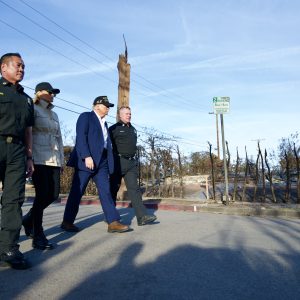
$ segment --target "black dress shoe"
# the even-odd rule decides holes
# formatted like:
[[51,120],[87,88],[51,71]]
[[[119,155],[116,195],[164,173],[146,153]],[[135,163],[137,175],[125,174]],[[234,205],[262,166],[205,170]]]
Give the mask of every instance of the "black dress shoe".
[[154,215],[146,215],[138,219],[138,226],[142,226],[153,222],[158,218]]
[[23,254],[18,250],[18,247],[16,247],[7,252],[2,253],[0,256],[0,265],[3,266],[8,266],[14,269],[21,270],[28,269],[30,266],[29,262],[25,259]]
[[41,250],[50,250],[54,248],[53,244],[49,242],[43,232],[38,235],[33,237],[32,246],[34,248]]
[[60,227],[65,231],[70,232],[79,232],[80,230],[79,228],[72,223],[65,221],[63,221]]

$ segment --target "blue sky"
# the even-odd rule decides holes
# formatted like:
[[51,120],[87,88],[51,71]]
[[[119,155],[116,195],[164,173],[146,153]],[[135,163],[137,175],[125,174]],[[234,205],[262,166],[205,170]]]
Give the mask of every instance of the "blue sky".
[[[70,1],[0,0],[0,34],[1,38],[0,53],[20,51],[26,65],[26,74],[22,84],[33,89],[38,82],[49,81],[53,86],[62,89],[59,98],[79,104],[87,109],[56,99],[55,104],[79,112],[87,111],[96,96],[106,95],[117,104],[118,82],[117,62],[119,53],[124,53],[123,32],[126,38],[131,66],[131,83],[130,104],[132,108],[134,124],[154,128],[158,131],[181,137],[180,148],[187,154],[193,151],[205,151],[209,140],[216,148],[216,133],[215,116],[208,113],[212,111],[212,99],[216,96],[230,96],[230,114],[224,115],[225,135],[233,156],[237,146],[242,157],[246,146],[250,154],[256,154],[256,140],[261,139],[261,148],[275,151],[281,137],[286,137],[299,130],[300,94],[300,34],[300,2],[295,0],[240,0],[230,1],[213,0],[209,1],[199,0],[121,1],[74,0]],[[56,107],[60,120],[70,129],[74,129],[78,115]],[[114,122],[116,110],[112,108],[108,121]],[[33,90],[25,89],[32,96]],[[46,16],[48,20],[35,10]],[[56,22],[60,28],[50,21]]]

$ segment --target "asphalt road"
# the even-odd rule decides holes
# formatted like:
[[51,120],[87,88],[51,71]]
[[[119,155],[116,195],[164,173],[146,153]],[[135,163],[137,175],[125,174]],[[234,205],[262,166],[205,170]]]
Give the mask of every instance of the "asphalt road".
[[[4,268],[0,268],[0,299],[105,299],[138,299],[237,299],[241,300],[248,299],[300,299],[300,220],[296,219],[287,220],[277,219],[188,212],[164,211],[160,210],[156,212],[159,223],[138,228],[132,209],[119,208],[124,221],[132,224],[133,232],[119,234],[109,234],[99,206],[94,205],[82,206],[76,223],[83,230],[76,234],[62,232],[59,227],[63,215],[64,205],[54,204],[46,210],[44,225],[47,236],[56,246],[55,250],[43,251],[31,249],[31,240],[27,239],[21,230],[21,249],[33,264],[31,269],[20,271]],[[24,208],[25,213],[31,204],[26,202]]]

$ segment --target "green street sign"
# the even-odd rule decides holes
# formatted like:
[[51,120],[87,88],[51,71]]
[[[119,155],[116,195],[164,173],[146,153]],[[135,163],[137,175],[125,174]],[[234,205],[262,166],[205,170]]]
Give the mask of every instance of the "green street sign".
[[230,97],[213,97],[213,104],[214,114],[222,114],[229,113],[230,103]]

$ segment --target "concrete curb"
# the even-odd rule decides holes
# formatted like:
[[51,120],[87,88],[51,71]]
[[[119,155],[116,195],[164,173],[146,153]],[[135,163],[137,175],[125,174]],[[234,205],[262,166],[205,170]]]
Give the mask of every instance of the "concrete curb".
[[206,206],[208,207],[203,207],[199,208],[199,211],[206,212],[217,213],[231,215],[254,216],[267,217],[290,218],[300,218],[300,210],[298,209],[286,208],[270,208],[262,206],[246,207],[241,208],[239,207],[220,207]]

